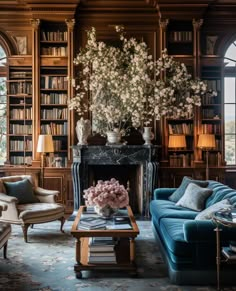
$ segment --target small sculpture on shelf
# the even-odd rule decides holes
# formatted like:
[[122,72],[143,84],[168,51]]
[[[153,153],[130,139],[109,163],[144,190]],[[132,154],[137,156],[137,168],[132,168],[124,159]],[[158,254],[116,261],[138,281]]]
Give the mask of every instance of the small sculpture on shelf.
[[88,137],[91,133],[91,124],[90,120],[81,118],[77,121],[76,130],[76,132],[78,140],[78,145],[86,145],[88,144],[87,139]]

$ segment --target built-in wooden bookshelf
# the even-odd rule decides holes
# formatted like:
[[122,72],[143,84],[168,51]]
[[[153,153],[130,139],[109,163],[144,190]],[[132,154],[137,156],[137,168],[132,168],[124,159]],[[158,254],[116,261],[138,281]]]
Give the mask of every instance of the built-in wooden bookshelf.
[[69,92],[68,77],[69,74],[68,69],[68,50],[70,50],[70,45],[68,42],[68,37],[69,31],[66,22],[55,23],[53,22],[43,21],[40,26],[40,134],[53,134],[54,150],[54,157],[57,157],[61,159],[61,164],[64,168],[68,166],[69,131],[68,126],[68,118],[69,114],[67,105]]
[[22,57],[16,56],[8,59],[9,65],[9,72],[8,70],[9,77],[7,83],[7,110],[9,118],[7,119],[8,125],[7,135],[8,143],[7,141],[8,147],[7,162],[13,165],[32,165],[32,120],[33,116],[32,109],[32,70],[30,57]]
[[[209,151],[209,166],[215,169],[215,178],[222,179],[222,167],[224,166],[223,147],[223,143],[222,139],[223,133],[222,114],[221,83],[222,78],[221,74],[223,66],[218,57],[207,55],[201,56],[200,45],[200,32],[202,24],[202,19],[196,20],[197,19],[188,20],[173,20],[163,21],[161,25],[161,35],[165,44],[162,49],[167,48],[168,54],[173,56],[176,60],[185,63],[189,72],[193,78],[200,78],[204,80],[208,87],[208,91],[202,98],[202,106],[195,109],[194,117],[189,119],[171,119],[165,118],[162,122],[162,159],[160,164],[164,172],[167,171],[168,166],[173,173],[178,168],[178,173],[181,177],[181,168],[189,168],[189,171],[196,167],[195,178],[199,172],[198,178],[205,178],[203,170],[206,164],[206,151],[197,147],[199,134],[204,133],[210,133],[215,135],[216,141],[216,148]],[[169,136],[177,134],[185,135],[186,143],[186,148],[182,149],[176,149],[168,148],[168,144]],[[219,168],[219,178],[217,175],[217,168]]]

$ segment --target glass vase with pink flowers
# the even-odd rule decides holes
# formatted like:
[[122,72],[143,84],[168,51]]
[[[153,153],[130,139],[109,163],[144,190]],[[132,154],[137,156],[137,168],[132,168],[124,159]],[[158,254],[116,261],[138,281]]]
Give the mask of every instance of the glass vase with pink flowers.
[[129,204],[129,197],[128,192],[123,185],[119,184],[119,181],[114,178],[106,181],[100,180],[97,182],[96,186],[92,186],[85,190],[84,189],[84,194],[85,204],[88,206],[95,206],[95,211],[100,215],[105,217],[109,217],[116,213],[119,208],[123,208]]

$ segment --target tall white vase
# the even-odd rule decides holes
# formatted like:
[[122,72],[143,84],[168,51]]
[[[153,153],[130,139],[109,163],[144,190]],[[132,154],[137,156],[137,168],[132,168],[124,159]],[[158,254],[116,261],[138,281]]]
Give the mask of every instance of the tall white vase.
[[154,137],[154,133],[152,131],[152,127],[144,127],[144,130],[142,136],[145,142],[144,145],[149,145],[153,144],[150,142],[152,141]]

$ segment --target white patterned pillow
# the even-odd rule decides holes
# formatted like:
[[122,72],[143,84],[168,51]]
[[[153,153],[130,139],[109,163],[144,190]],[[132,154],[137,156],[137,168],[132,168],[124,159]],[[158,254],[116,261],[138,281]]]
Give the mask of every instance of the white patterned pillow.
[[184,194],[176,204],[177,206],[181,206],[187,208],[197,211],[200,211],[204,209],[206,199],[213,193],[212,189],[207,188],[203,188],[193,183],[190,183],[187,187],[184,193]]
[[233,207],[228,199],[224,199],[224,200],[218,202],[210,206],[204,210],[199,213],[195,218],[195,220],[210,220],[212,217],[213,213],[214,213],[220,210],[225,209],[231,209]]

